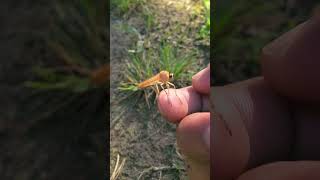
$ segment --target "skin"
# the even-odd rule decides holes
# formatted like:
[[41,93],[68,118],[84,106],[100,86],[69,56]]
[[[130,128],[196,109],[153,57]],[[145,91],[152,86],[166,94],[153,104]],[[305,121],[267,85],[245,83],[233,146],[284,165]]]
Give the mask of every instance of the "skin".
[[[238,180],[252,180],[268,178],[276,180],[299,180],[308,179],[313,180],[320,179],[320,143],[317,139],[320,135],[320,115],[319,111],[320,103],[320,85],[319,80],[320,74],[319,70],[320,66],[319,60],[320,58],[320,13],[316,11],[315,15],[308,20],[272,42],[263,49],[261,58],[262,66],[262,78],[238,83],[238,89],[230,88],[236,93],[240,89],[250,95],[237,105],[238,109],[244,109],[248,101],[254,104],[245,114],[240,120],[245,124],[249,138],[250,146],[249,158],[243,169],[243,173]],[[242,96],[239,93],[235,96]]]
[[[162,91],[159,97],[158,106],[161,113],[168,121],[177,124],[177,137],[178,145],[186,156],[190,167],[188,171],[191,180],[202,179],[226,180],[306,180],[315,180],[320,179],[320,130],[320,85],[319,81],[320,73],[320,52],[320,20],[319,15],[291,31],[264,48],[262,56],[262,76],[222,87],[209,87],[210,75],[208,67],[193,77],[192,86],[176,90],[178,95],[182,98],[182,103],[177,99],[171,89],[169,97]],[[210,135],[207,130],[209,126],[212,131]],[[173,105],[168,104],[168,97]],[[211,108],[211,120],[210,117],[209,108]]]
[[210,120],[209,103],[210,83],[210,68],[209,66],[194,76],[192,82],[192,86],[177,89],[175,94],[174,89],[169,89],[168,95],[162,90],[158,98],[158,107],[162,115],[170,122],[177,124],[177,141],[180,149],[186,157],[186,161],[191,166],[188,169],[189,179],[198,179],[205,180],[210,179]]

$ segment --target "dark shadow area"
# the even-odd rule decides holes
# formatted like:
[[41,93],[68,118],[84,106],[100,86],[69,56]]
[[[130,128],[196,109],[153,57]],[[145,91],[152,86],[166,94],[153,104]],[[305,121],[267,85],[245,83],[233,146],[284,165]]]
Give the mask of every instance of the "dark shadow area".
[[260,62],[261,50],[265,45],[278,37],[285,32],[296,26],[310,17],[313,8],[317,5],[318,1],[314,0],[286,0],[282,1],[274,0],[269,1],[255,0],[245,0],[235,1],[227,0],[223,1],[221,0],[214,3],[212,32],[213,36],[212,49],[212,64],[214,68],[213,73],[214,80],[214,85],[222,85],[243,80],[260,75]]
[[0,132],[1,143],[0,150],[0,179],[47,179],[104,179],[107,167],[105,163],[107,151],[106,143],[108,126],[107,122],[108,108],[108,80],[109,75],[108,54],[109,31],[107,25],[107,2],[91,1],[68,1],[68,3],[61,1],[55,1],[51,3],[47,1],[8,1],[1,1],[0,12],[0,20],[1,24],[0,43]]

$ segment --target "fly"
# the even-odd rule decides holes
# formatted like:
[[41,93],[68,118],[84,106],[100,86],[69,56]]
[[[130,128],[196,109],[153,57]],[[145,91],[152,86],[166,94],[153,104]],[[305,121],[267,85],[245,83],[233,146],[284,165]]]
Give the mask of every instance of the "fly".
[[[173,79],[173,73],[169,73],[168,71],[161,71],[161,72],[146,80],[138,84],[138,88],[142,89],[146,88],[151,87],[155,90],[157,98],[160,92],[159,89],[159,85],[163,91],[164,90],[167,95],[168,95],[169,90],[167,93],[164,88],[169,89],[171,85],[174,89],[176,89],[175,85],[169,81]],[[180,102],[181,101],[179,97],[179,95],[178,97],[175,91],[176,96],[179,98]]]

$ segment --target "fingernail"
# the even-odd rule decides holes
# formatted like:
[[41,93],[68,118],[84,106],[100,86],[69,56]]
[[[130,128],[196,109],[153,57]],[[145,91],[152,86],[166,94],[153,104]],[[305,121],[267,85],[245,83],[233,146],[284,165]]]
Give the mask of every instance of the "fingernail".
[[207,68],[204,69],[200,71],[192,77],[192,82],[195,83],[196,81],[200,81],[199,80],[203,75]]
[[193,81],[199,78],[200,72],[202,71],[199,72],[196,74],[192,76],[192,81]]
[[210,149],[210,127],[208,127],[208,129],[207,127],[203,133],[203,139],[205,144],[208,149]]

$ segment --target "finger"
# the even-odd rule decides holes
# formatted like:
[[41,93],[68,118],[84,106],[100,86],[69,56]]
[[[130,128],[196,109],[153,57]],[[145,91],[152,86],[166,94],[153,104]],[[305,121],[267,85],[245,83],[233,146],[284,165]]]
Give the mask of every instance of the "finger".
[[209,95],[210,89],[210,63],[206,68],[199,72],[195,75],[192,78],[192,85],[194,89],[200,93],[204,94]]
[[209,161],[209,148],[207,140],[208,140],[208,132],[210,128],[210,113],[208,112],[200,112],[198,113],[194,113],[185,117],[179,124],[178,128],[177,129],[177,138],[179,147],[180,147],[187,156],[193,159],[197,159],[199,161]]
[[[233,179],[239,176],[244,170],[246,168],[249,157],[250,150],[248,133],[243,122],[239,113],[234,107],[232,102],[223,98],[224,95],[222,94],[223,88],[212,88],[214,93],[212,93],[211,97],[214,107],[211,112],[212,116],[212,130],[211,137],[212,141],[211,146],[211,161],[212,163],[211,168],[211,172],[213,179],[219,179],[224,180],[229,179]],[[230,135],[225,123],[228,123],[233,135]]]
[[188,170],[188,175],[190,179],[198,179],[205,180],[210,179],[210,149],[209,151],[210,145],[210,112],[202,112],[200,113],[194,113],[185,117],[179,124],[177,131],[177,140],[179,147],[182,152],[186,157],[187,162],[190,167]]
[[[212,88],[214,93],[210,96],[213,107],[212,109],[213,119],[213,131],[212,135],[213,141],[212,145],[213,163],[213,173],[220,177],[225,177],[235,178],[242,171],[249,168],[255,167],[261,164],[281,160],[287,158],[291,151],[291,145],[294,139],[294,131],[293,124],[287,102],[276,94],[268,87],[263,78],[256,78],[223,87]],[[229,135],[226,124],[232,133],[232,135]],[[227,167],[234,167],[232,169]]]
[[238,180],[260,180],[264,179],[277,180],[301,180],[305,179],[312,180],[316,180],[320,179],[320,171],[319,173],[320,165],[320,161],[292,161],[290,162],[278,162],[265,165],[259,167],[251,170],[243,174]]
[[195,91],[192,87],[184,87],[186,88],[176,89],[170,89],[163,91],[159,94],[158,101],[158,108],[161,114],[167,119],[171,122],[176,123],[180,122],[180,120],[189,114],[196,112],[203,111],[208,111],[208,104],[209,104],[206,96],[202,96]]
[[286,33],[265,47],[262,52],[262,67],[263,75],[267,82],[271,84],[272,88],[282,95],[289,97],[294,100],[301,101],[316,102],[320,102],[320,85],[319,81],[320,73],[320,50],[320,16],[319,14]]

